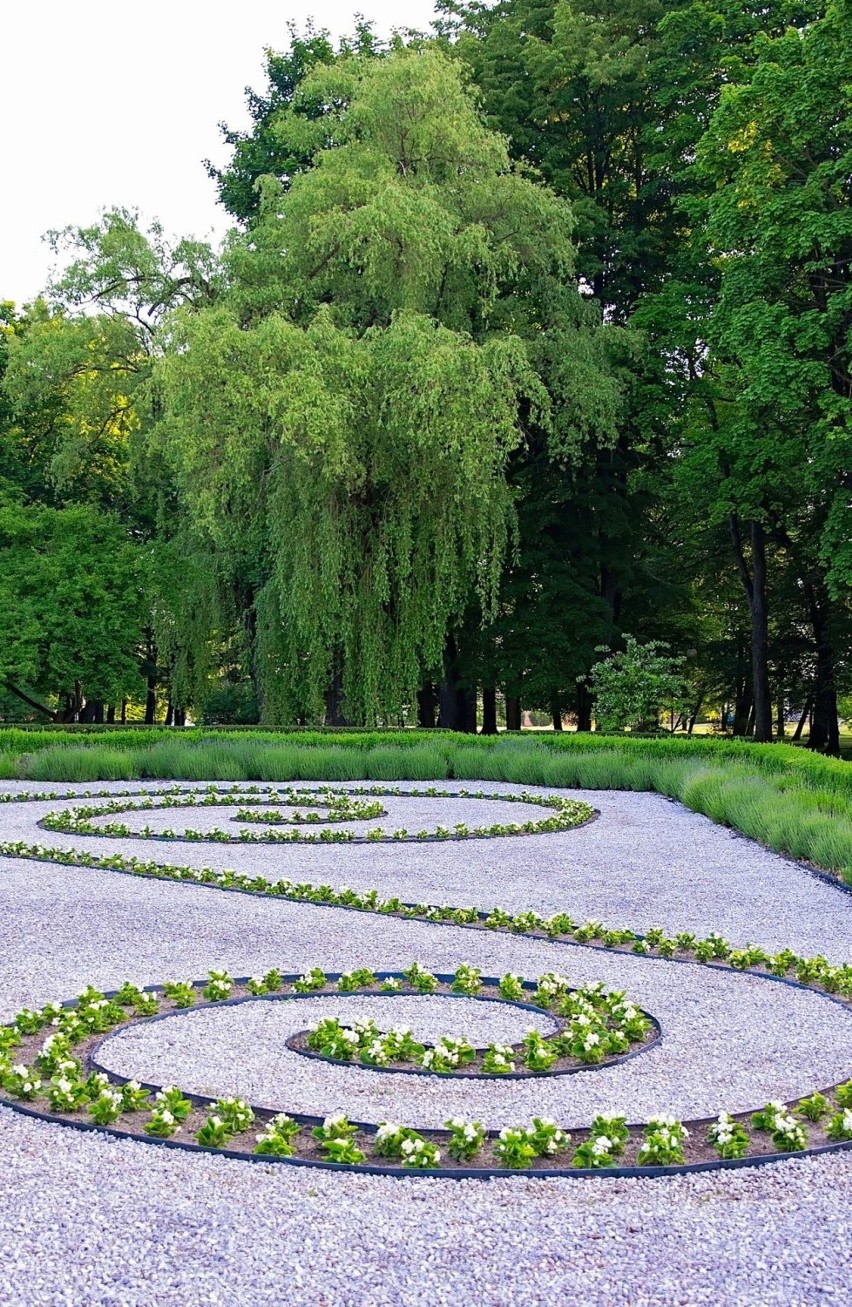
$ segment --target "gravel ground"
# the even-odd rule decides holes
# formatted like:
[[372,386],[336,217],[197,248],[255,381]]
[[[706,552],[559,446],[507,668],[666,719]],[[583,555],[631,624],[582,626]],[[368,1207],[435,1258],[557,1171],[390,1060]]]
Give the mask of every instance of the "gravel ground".
[[[398,1181],[196,1157],[37,1123],[0,1111],[0,1304],[11,1307],[118,1303],[122,1307],[262,1307],[266,1304],[427,1305],[471,1300],[484,1304],[731,1304],[761,1307],[846,1304],[852,1291],[849,1203],[852,1198],[852,1154],[662,1181]],[[148,983],[225,966],[242,975],[270,967],[343,969],[361,963],[390,971],[414,959],[443,972],[467,959],[492,975],[510,969],[534,976],[549,970],[620,985],[663,1022],[665,1043],[626,1066],[562,1080],[600,1084],[635,1067],[636,1091],[684,1092],[683,1057],[715,1047],[715,1067],[700,1071],[695,1093],[747,1094],[757,1078],[781,1096],[852,1070],[847,1016],[824,999],[749,977],[532,941],[206,891],[192,886],[139,881],[103,872],[3,860],[0,870],[0,986],[2,1013],[74,992],[84,984]],[[624,926],[723,931],[733,939],[847,958],[851,900],[786,862],[653,795],[581,794],[602,811],[597,822],[566,834],[435,846],[293,849],[151,846],[174,860],[381,888],[405,897],[590,914]],[[0,807],[0,836],[116,850],[123,842],[46,836],[32,825],[52,804]],[[467,819],[460,800],[450,805],[445,824]],[[201,1013],[159,1025],[189,1031]],[[301,1067],[332,1068],[299,1057]]]
[[[39,830],[36,820],[64,805],[58,802],[0,806],[0,840],[22,838],[63,847],[76,843],[89,851],[151,857],[192,866],[234,867],[273,878],[320,881],[436,902],[520,911],[533,907],[545,914],[566,910],[578,918],[593,917],[638,930],[659,924],[671,932],[717,930],[738,944],[752,942],[774,950],[786,947],[843,961],[852,953],[849,895],[804,874],[798,866],[658,795],[617,792],[558,790],[559,794],[585,800],[600,811],[602,818],[564,833],[422,845],[416,843],[321,847],[174,845],[93,837],[75,838]],[[496,819],[494,802],[457,799],[448,804],[447,826],[463,820],[472,825]],[[487,782],[486,789],[517,793],[523,787]],[[189,808],[185,825],[195,826],[203,813]],[[173,810],[164,824],[177,827],[181,810]],[[4,789],[34,789],[32,785],[5,783]],[[216,809],[224,826],[224,809]]]

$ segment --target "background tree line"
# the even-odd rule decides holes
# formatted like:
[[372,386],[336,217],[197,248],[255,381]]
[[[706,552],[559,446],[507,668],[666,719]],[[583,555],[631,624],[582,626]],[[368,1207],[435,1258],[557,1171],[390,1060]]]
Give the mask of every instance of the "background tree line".
[[497,5],[443,3],[434,33],[379,42],[366,23],[337,48],[325,32],[292,33],[287,53],[267,53],[267,88],[249,94],[250,130],[224,130],[232,161],[211,174],[235,226],[221,253],[141,227],[133,214],[110,211],[95,226],[53,234],[66,270],[34,306],[3,309],[0,349],[0,675],[3,711],[95,718],[166,697],[172,721],[190,709],[213,719],[444,724],[495,730],[499,697],[509,727],[519,726],[521,705],[590,728],[596,649],[623,647],[625,634],[668,642],[685,660],[684,725],[715,707],[738,733],[769,740],[793,705],[809,720],[812,747],[838,749],[838,697],[852,690],[852,428],[851,12],[849,3],[617,0],[507,0]]

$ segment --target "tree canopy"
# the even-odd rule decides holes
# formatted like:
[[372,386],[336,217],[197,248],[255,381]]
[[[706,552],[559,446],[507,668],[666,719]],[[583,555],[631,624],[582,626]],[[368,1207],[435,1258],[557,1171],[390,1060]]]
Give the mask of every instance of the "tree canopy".
[[[324,30],[291,31],[289,49],[266,51],[266,89],[248,92],[249,130],[222,129],[230,162],[208,172],[235,225],[219,253],[121,210],[50,236],[66,267],[33,305],[0,310],[0,507],[8,629],[0,676],[21,709],[77,716],[85,706],[168,699],[171,714],[225,712],[272,721],[435,722],[463,728],[496,729],[498,691],[510,726],[520,725],[520,705],[590,728],[596,694],[623,666],[620,652],[669,644],[683,674],[679,719],[691,730],[704,706],[739,733],[769,739],[795,708],[814,748],[839,747],[837,702],[852,686],[852,533],[850,529],[852,17],[848,0],[672,0],[444,0],[432,33],[379,40],[366,20],[337,45]],[[600,645],[613,651],[610,671],[598,669]]]

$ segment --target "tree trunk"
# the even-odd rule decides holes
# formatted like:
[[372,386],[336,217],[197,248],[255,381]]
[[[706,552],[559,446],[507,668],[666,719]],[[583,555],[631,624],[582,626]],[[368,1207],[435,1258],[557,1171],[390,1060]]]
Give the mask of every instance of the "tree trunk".
[[738,688],[734,709],[734,716],[732,728],[733,737],[741,737],[747,735],[752,717],[752,696],[749,684]]
[[809,587],[809,607],[816,647],[816,681],[813,702],[813,717],[807,748],[836,755],[840,750],[838,712],[833,653],[829,633],[829,617],[827,600],[818,598],[813,587]]
[[325,698],[325,726],[341,727],[352,725],[352,721],[346,715],[344,709],[343,668],[343,660],[342,651],[338,651],[334,657],[330,681]]
[[104,720],[104,703],[100,700],[88,700],[79,715],[79,721],[88,723],[103,724]]
[[435,688],[431,682],[425,682],[417,694],[418,725],[423,728],[435,728],[437,707]]
[[145,675],[147,688],[145,714],[144,720],[146,725],[154,725],[156,720],[156,703],[157,663],[158,651],[153,638],[153,634],[149,632],[147,639],[146,655],[143,664],[143,671]]
[[439,703],[440,707],[439,724],[444,729],[476,733],[476,689],[467,689],[461,684],[459,672],[459,650],[453,635],[448,635],[445,643],[444,666],[444,679],[439,688]]
[[809,717],[811,709],[811,699],[806,700],[801,714],[792,738],[792,742],[796,743],[801,740],[805,725]]
[[704,701],[704,690],[702,689],[698,694],[687,722],[687,734],[692,736],[696,722]]
[[61,715],[61,720],[66,723],[71,723],[79,721],[83,706],[83,697],[82,686],[79,681],[75,681],[73,691],[65,695],[65,708]]
[[120,720],[121,724],[126,726],[127,718],[127,699],[122,699],[121,705]]
[[145,716],[145,725],[153,725],[156,721],[156,675],[150,675],[147,679],[147,686]]
[[521,731],[521,702],[519,696],[512,696],[507,693],[505,697],[506,711],[506,723],[507,731]]
[[729,519],[730,533],[737,567],[747,598],[751,619],[751,643],[752,681],[754,701],[754,737],[757,742],[767,743],[772,741],[772,708],[768,672],[768,610],[766,576],[765,536],[763,526],[754,520],[750,524],[750,539],[751,571],[746,560],[737,514],[732,513]]
[[108,706],[106,718],[107,724],[115,724],[115,704],[111,704]]
[[562,711],[557,700],[551,702],[551,714],[553,727],[554,731],[563,731],[563,726]]
[[576,712],[577,718],[577,732],[591,732],[591,697],[588,686],[583,681],[577,684]]
[[172,726],[174,717],[174,708],[171,699],[169,699],[167,705],[165,720],[164,724],[167,726]]
[[496,688],[492,686],[485,686],[483,690],[483,717],[481,735],[494,735],[498,734],[497,717]]
[[779,741],[783,741],[785,737],[785,701],[783,696],[779,696],[776,707],[776,735]]

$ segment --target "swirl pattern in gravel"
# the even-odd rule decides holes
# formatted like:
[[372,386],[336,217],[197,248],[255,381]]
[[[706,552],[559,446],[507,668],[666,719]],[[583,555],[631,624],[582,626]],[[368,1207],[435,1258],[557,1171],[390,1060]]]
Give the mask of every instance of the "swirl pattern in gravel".
[[[504,1180],[482,1185],[423,1179],[415,1183],[251,1166],[86,1136],[0,1113],[0,1300],[14,1307],[67,1303],[194,1307],[211,1302],[257,1307],[273,1303],[432,1304],[474,1297],[488,1307],[573,1301],[596,1304],[845,1304],[852,1289],[848,1207],[852,1193],[852,1156],[845,1154],[732,1174],[612,1183]],[[434,970],[451,970],[463,958],[496,974],[509,968],[533,977],[551,969],[622,985],[664,1023],[665,1046],[636,1060],[636,1072],[668,1048],[674,1007],[701,1041],[700,1011],[711,1010],[722,1046],[751,990],[829,1005],[822,998],[736,975],[729,994],[708,992],[723,974],[623,956],[618,980],[605,974],[603,955],[535,940],[474,934],[412,922],[359,917],[319,907],[206,893],[188,885],[136,881],[102,872],[4,860],[0,874],[0,1003],[7,1017],[23,1005],[64,996],[90,981],[110,989],[128,978],[139,984],[222,965],[242,974],[270,967],[370,965],[389,969],[415,957]],[[653,795],[581,794],[602,812],[600,821],[566,834],[456,846],[238,850],[182,846],[176,861],[241,868],[381,889],[415,898],[599,916],[617,925],[723,932],[735,941],[848,957],[850,900],[788,863]],[[764,1072],[799,1088],[818,1017],[796,1005],[776,1012],[759,1057]],[[33,823],[56,804],[9,805],[0,810],[0,836],[45,840]],[[812,1071],[825,1069],[831,1041],[820,1033]],[[668,1006],[656,979],[670,972]],[[699,975],[701,993],[689,995],[686,977]],[[729,1072],[738,1064],[729,1033]],[[122,841],[86,841],[112,850]]]

